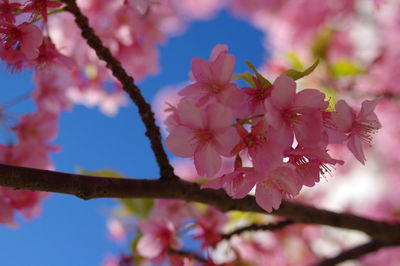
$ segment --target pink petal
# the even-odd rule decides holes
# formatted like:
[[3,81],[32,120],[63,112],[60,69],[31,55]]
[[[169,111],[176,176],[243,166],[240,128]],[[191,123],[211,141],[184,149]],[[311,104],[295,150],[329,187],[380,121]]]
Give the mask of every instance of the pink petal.
[[212,62],[211,67],[212,76],[214,81],[219,81],[219,83],[227,83],[230,81],[234,68],[235,59],[233,55],[229,54],[221,54],[217,57],[217,61]]
[[200,82],[208,82],[210,81],[211,73],[211,63],[200,58],[194,58],[192,61],[192,73],[196,80]]
[[275,185],[278,185],[279,189],[290,195],[294,196],[298,194],[301,188],[301,186],[296,179],[297,177],[294,166],[289,164],[282,163],[274,169],[274,171],[269,174],[269,177],[274,180],[273,181]]
[[231,152],[234,147],[239,143],[240,139],[237,133],[237,131],[232,128],[231,128],[219,134],[216,134],[215,137],[216,144],[214,145],[216,150],[222,155],[226,157],[230,157],[232,156]]
[[207,188],[218,189],[222,188],[224,186],[225,182],[225,176],[223,176],[214,179],[202,185],[201,184],[201,189]]
[[377,129],[381,128],[381,125],[375,113],[374,114],[374,110],[379,100],[380,99],[376,99],[372,101],[365,100],[362,104],[362,107],[357,117],[357,122],[362,123],[367,123],[375,129]]
[[294,106],[293,106],[296,110],[299,109],[299,113],[309,112],[313,112],[317,110],[324,110],[329,106],[328,102],[324,101],[325,97],[325,94],[315,89],[305,89],[296,94],[295,99]]
[[273,84],[273,88],[271,94],[271,98],[274,106],[281,110],[291,105],[295,97],[296,91],[296,85],[295,81],[291,78],[285,75],[282,75],[277,78]]
[[24,55],[29,59],[33,59],[37,57],[39,54],[39,47],[43,41],[43,37],[42,33],[40,29],[34,25],[28,23],[24,23],[17,27],[24,33],[23,38],[21,42],[21,50]]
[[238,199],[243,198],[248,195],[248,194],[255,185],[255,182],[251,180],[246,176],[248,175],[243,175],[240,173],[232,173],[230,177],[231,177],[229,181],[227,181],[225,187],[224,187],[227,194],[234,199]]
[[180,90],[178,94],[181,96],[192,96],[197,98],[203,94],[204,94],[204,85],[200,83],[196,82],[185,87],[181,90]]
[[297,140],[302,146],[311,145],[315,145],[319,143],[321,139],[322,133],[322,118],[320,112],[317,111],[311,114],[303,115],[297,118],[293,124],[293,128]]
[[192,128],[195,129],[200,128],[204,128],[206,123],[206,115],[203,109],[200,108],[196,106],[196,103],[194,99],[189,98],[186,98],[182,99],[177,108],[178,113],[180,120],[182,124]]
[[276,129],[281,127],[284,122],[282,118],[281,112],[276,108],[275,107],[273,102],[271,98],[265,100],[264,104],[265,110],[266,108],[266,113],[264,117],[267,124]]
[[163,247],[160,241],[155,237],[153,235],[145,234],[140,239],[137,246],[137,252],[142,256],[146,258],[156,258],[163,251]]
[[222,105],[218,104],[213,104],[208,106],[206,110],[208,119],[208,128],[209,128],[215,131],[221,130],[225,130],[231,126],[233,122],[232,112],[230,109],[226,108]]
[[351,151],[358,161],[359,161],[364,165],[366,160],[365,155],[364,156],[361,140],[356,135],[352,134],[347,144],[348,149]]
[[213,49],[210,56],[210,61],[215,61],[218,56],[222,53],[224,53],[228,52],[228,46],[224,44],[217,44]]
[[181,157],[192,157],[194,154],[196,147],[197,149],[197,144],[194,138],[194,132],[190,129],[186,127],[182,126],[175,126],[172,130],[169,136],[166,138],[165,143],[171,153]]
[[267,211],[268,212],[272,212],[273,208],[278,209],[281,203],[282,196],[278,190],[271,184],[267,183],[264,181],[257,184],[256,189],[255,195],[257,204],[263,209]]
[[212,177],[220,170],[221,166],[221,158],[220,156],[211,145],[207,144],[203,145],[195,151],[194,156],[194,162],[199,176],[203,176]]
[[333,112],[331,116],[334,123],[336,127],[339,131],[346,132],[350,131],[353,122],[355,118],[355,116],[354,112],[350,106],[344,101],[343,100],[339,100],[336,104],[335,106],[336,112]]

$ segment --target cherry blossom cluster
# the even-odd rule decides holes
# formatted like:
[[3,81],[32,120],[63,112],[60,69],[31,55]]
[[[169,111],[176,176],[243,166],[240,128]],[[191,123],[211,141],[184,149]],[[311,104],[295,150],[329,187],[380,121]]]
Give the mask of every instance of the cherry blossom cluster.
[[[44,36],[41,29],[33,23],[40,20],[43,26],[48,22],[48,12],[61,7],[59,2],[43,0],[30,0],[23,3],[14,1],[2,0],[0,4],[0,57],[8,66],[12,70],[20,70],[26,68],[35,68],[34,74],[35,90],[29,94],[36,106],[36,111],[21,115],[16,125],[10,125],[15,137],[11,138],[7,144],[0,144],[0,159],[1,163],[44,169],[50,169],[54,168],[49,156],[50,152],[58,151],[59,147],[50,144],[56,137],[58,129],[58,123],[60,112],[69,109],[71,104],[66,95],[65,87],[69,82],[69,69],[73,64],[71,59],[59,53],[49,36]],[[0,222],[15,226],[14,211],[19,211],[24,217],[29,219],[39,215],[41,199],[48,197],[50,193],[21,190],[15,190],[1,187],[0,199],[3,212],[0,216]],[[8,106],[0,106],[2,115],[7,118]],[[21,97],[22,100],[28,97]]]
[[[180,157],[193,158],[198,175],[214,179],[201,187],[206,188],[223,188],[233,198],[244,198],[255,186],[255,195],[257,203],[268,212],[279,208],[282,198],[296,196],[303,186],[312,186],[336,164],[344,164],[342,160],[333,159],[328,153],[328,144],[347,144],[348,148],[363,165],[366,159],[363,150],[363,143],[371,144],[372,136],[381,126],[374,111],[378,100],[364,101],[359,112],[354,111],[343,99],[337,102],[334,110],[330,110],[325,94],[315,89],[305,89],[297,92],[295,80],[310,73],[317,64],[304,71],[288,70],[278,77],[272,84],[252,67],[256,75],[246,74],[242,75],[252,87],[239,88],[232,81],[235,60],[233,55],[229,54],[227,45],[217,45],[211,53],[210,62],[196,57],[192,62],[192,72],[193,82],[178,93],[183,97],[176,106],[169,109],[171,113],[166,122],[169,133],[165,143],[171,152]],[[223,157],[235,157],[234,171],[220,176],[214,176],[219,172]],[[246,166],[243,161],[250,162]]]
[[[103,266],[117,266],[125,263],[140,262],[143,266],[147,263],[159,265],[168,262],[172,265],[237,265],[237,263],[249,263],[253,265],[263,265],[270,263],[283,266],[285,261],[291,261],[293,265],[298,264],[305,265],[313,263],[317,259],[310,245],[311,241],[322,236],[322,232],[317,228],[312,228],[301,225],[291,225],[274,232],[257,231],[251,234],[235,234],[226,238],[228,232],[232,232],[233,228],[242,227],[247,224],[256,221],[260,223],[277,223],[281,220],[272,217],[259,214],[254,214],[250,220],[247,214],[238,212],[228,213],[222,213],[212,207],[207,207],[201,204],[187,203],[177,200],[165,200],[159,199],[154,201],[152,207],[148,213],[141,213],[141,218],[134,222],[138,224],[136,228],[128,221],[122,217],[110,221],[108,226],[110,235],[114,241],[121,242],[135,228],[139,236],[133,243],[132,254],[121,253],[118,257],[110,256],[104,261]],[[184,248],[184,242],[190,239],[198,248],[192,252]],[[231,254],[221,259],[220,253]],[[204,261],[199,261],[200,256]]]
[[[187,203],[177,200],[167,200],[159,199],[152,202],[153,206],[148,213],[141,213],[141,219],[136,221],[137,229],[140,233],[140,237],[134,245],[135,251],[133,254],[132,261],[139,261],[138,257],[144,259],[148,262],[159,265],[166,261],[170,261],[172,265],[186,265],[186,263],[197,263],[196,259],[189,255],[183,256],[175,253],[182,250],[184,239],[190,238],[198,243],[202,252],[197,255],[203,256],[203,252],[208,252],[210,248],[214,248],[222,239],[223,228],[228,221],[228,216],[221,212],[210,206],[205,206],[201,204]],[[124,225],[123,219],[114,219],[109,227],[110,235],[114,240],[119,241],[124,237],[131,228]],[[125,255],[121,255],[120,258],[109,265],[119,265],[124,259]],[[212,262],[210,256],[207,256],[211,264]]]

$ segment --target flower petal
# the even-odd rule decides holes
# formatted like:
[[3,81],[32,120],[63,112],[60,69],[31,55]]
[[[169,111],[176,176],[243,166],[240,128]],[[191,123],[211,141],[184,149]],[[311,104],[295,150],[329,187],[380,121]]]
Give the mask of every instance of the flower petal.
[[271,94],[271,98],[274,106],[278,108],[279,109],[283,109],[291,105],[295,97],[296,91],[296,85],[295,81],[291,78],[285,75],[282,75],[277,78],[273,84],[273,88]]
[[194,138],[194,134],[192,130],[186,127],[182,126],[176,126],[171,130],[170,135],[166,138],[165,143],[171,153],[181,157],[192,157],[197,147],[197,143],[196,143]]
[[195,151],[194,156],[194,162],[199,176],[203,176],[212,177],[220,170],[221,166],[221,158],[220,156],[211,145],[208,144],[204,144]]

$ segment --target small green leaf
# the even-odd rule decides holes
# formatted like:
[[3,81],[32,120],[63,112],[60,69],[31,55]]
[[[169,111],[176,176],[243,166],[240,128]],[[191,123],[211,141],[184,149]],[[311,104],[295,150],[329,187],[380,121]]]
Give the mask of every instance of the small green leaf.
[[87,171],[82,168],[78,167],[77,166],[76,171],[79,173],[83,175],[95,176],[100,177],[107,177],[120,178],[124,178],[124,176],[120,173],[114,170],[110,169],[104,169],[93,171]]
[[253,64],[248,61],[245,61],[246,64],[253,70],[256,75],[257,78],[260,82],[263,87],[269,87],[273,85],[264,77],[257,71]]
[[152,209],[154,204],[154,200],[150,199],[119,199],[120,202],[127,211],[142,218],[147,218],[148,214],[151,210]]
[[319,64],[319,60],[316,60],[315,63],[308,68],[303,71],[299,71],[294,69],[290,69],[282,73],[294,79],[295,80],[297,80],[303,77],[308,75],[313,72],[318,65]]
[[332,65],[332,74],[336,77],[354,76],[357,75],[364,73],[364,70],[353,62],[352,62],[348,60],[341,60]]
[[250,72],[247,72],[243,73],[237,74],[232,77],[232,79],[241,79],[248,83],[250,86],[254,87],[256,86],[254,80],[253,81],[253,76]]
[[292,52],[288,53],[287,52],[286,56],[292,63],[294,69],[296,69],[303,70],[304,68],[304,67],[300,59],[297,55],[296,53]]

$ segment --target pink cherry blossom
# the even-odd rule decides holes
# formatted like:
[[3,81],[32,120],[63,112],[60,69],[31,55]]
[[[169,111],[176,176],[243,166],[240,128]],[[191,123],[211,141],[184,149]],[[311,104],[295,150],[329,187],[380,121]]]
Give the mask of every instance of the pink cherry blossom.
[[34,25],[25,22],[17,26],[9,23],[0,23],[0,42],[5,49],[6,50],[13,50],[18,51],[29,60],[36,58],[39,54],[39,48],[42,42],[43,38],[41,30]]
[[43,111],[39,111],[31,114],[24,114],[21,118],[20,123],[17,125],[16,130],[17,131],[19,140],[24,141],[32,141],[45,142],[53,140],[56,137],[58,129],[57,124],[58,117],[52,113]]
[[207,247],[214,247],[222,239],[220,234],[223,226],[224,226],[228,219],[227,216],[216,209],[214,207],[208,206],[206,210],[197,220],[197,225],[193,231],[195,235],[192,239],[202,239],[203,241],[201,246],[203,249]]
[[62,4],[52,0],[28,0],[25,4],[25,5],[23,9],[24,12],[30,12],[35,17],[39,15],[41,15],[45,23],[46,21],[47,23],[47,9],[50,8],[54,8],[61,7]]
[[55,114],[59,114],[63,110],[70,110],[72,105],[71,100],[67,97],[66,92],[66,88],[71,85],[71,74],[61,67],[52,65],[52,67],[40,69],[36,70],[34,74],[34,81],[36,85],[35,89],[32,93],[32,97],[36,104],[39,110],[41,110]]
[[239,103],[241,95],[235,84],[231,82],[231,79],[234,67],[235,59],[233,55],[227,53],[228,49],[226,45],[216,45],[211,54],[211,62],[198,58],[194,58],[192,61],[192,73],[195,83],[189,85],[182,89],[179,93],[182,96],[189,96],[198,99],[199,106],[211,102],[216,101],[224,105],[236,108]]
[[197,108],[195,100],[188,98],[184,98],[177,107],[177,111],[179,118],[179,125],[172,128],[170,134],[165,141],[165,143],[171,152],[180,157],[193,157],[198,175],[211,177],[218,172],[221,167],[221,156],[227,157],[231,156],[231,150],[237,141],[238,137],[235,131],[231,126],[232,120],[232,114],[230,110],[216,103]]
[[323,128],[321,111],[325,110],[328,106],[328,102],[324,101],[325,95],[318,90],[310,89],[306,89],[296,93],[296,84],[293,79],[285,75],[282,75],[274,81],[271,97],[265,100],[265,106],[267,113],[265,118],[267,123],[277,130],[281,129],[284,135],[292,140],[287,143],[291,146],[294,135],[295,135],[298,142],[304,146],[314,145],[319,143],[322,137]]
[[139,221],[138,224],[139,228],[143,235],[140,239],[137,245],[137,250],[140,255],[151,260],[155,263],[161,263],[164,259],[167,254],[169,249],[178,246],[179,244],[174,235],[176,230],[172,222],[164,219],[163,220],[153,221],[154,220],[146,221]]
[[255,195],[257,204],[262,208],[268,212],[272,212],[273,209],[278,209],[281,203],[283,197],[293,197],[297,195],[301,189],[301,185],[296,172],[294,166],[282,162],[271,167],[268,172],[265,173],[265,177],[261,181],[257,183],[256,188]]
[[361,109],[357,115],[353,109],[343,100],[338,101],[335,107],[337,112],[332,113],[332,120],[334,121],[337,131],[346,134],[347,138],[348,138],[347,147],[360,162],[364,164],[366,160],[363,150],[362,143],[369,144],[370,146],[372,139],[372,134],[382,127],[374,111],[375,108],[378,102],[378,98],[372,101],[367,100],[363,101]]
[[14,13],[18,10],[21,5],[20,3],[9,3],[9,0],[2,0],[2,1],[0,4],[0,21],[4,21],[9,23],[13,23],[15,22]]
[[207,188],[217,189],[224,188],[227,194],[234,199],[238,199],[243,198],[248,195],[251,190],[262,177],[259,173],[254,170],[254,168],[246,167],[241,167],[230,173],[214,179],[206,183],[201,186],[202,189]]
[[285,155],[289,157],[289,163],[291,163],[296,167],[296,171],[299,177],[300,177],[300,181],[303,185],[311,187],[315,185],[320,179],[320,173],[325,174],[331,172],[330,166],[338,164],[343,165],[344,161],[331,158],[327,151],[319,147],[309,148],[304,148],[298,145],[296,148],[286,152]]

